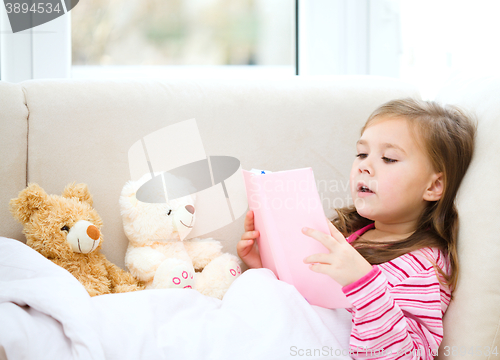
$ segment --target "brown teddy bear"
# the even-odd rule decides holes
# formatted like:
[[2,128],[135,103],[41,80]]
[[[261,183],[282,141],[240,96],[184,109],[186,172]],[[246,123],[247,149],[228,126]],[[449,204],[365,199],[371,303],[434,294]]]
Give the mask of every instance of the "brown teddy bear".
[[114,293],[134,291],[144,288],[143,284],[137,281],[133,276],[107,260],[105,256],[99,252],[102,241],[102,220],[93,207],[93,200],[86,184],[70,184],[64,190],[62,196],[54,195],[48,195],[38,184],[30,184],[27,188],[21,191],[18,197],[10,201],[10,210],[14,217],[23,224],[23,231],[27,240],[27,245],[31,247],[47,258],[68,271],[79,280],[91,296]]

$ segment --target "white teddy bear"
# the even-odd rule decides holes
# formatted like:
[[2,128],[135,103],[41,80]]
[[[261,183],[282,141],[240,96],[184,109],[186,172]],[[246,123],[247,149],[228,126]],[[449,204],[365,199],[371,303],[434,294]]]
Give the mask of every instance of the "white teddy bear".
[[150,174],[135,182],[131,181],[127,182],[122,191],[120,198],[120,204],[125,233],[129,240],[129,243],[125,258],[125,263],[131,274],[146,285],[146,289],[171,288],[193,288],[206,295],[221,299],[231,284],[242,273],[237,256],[222,252],[222,246],[219,241],[209,238],[204,239],[196,238],[185,240],[194,225],[196,213],[195,195],[186,195],[168,201],[166,190],[163,194],[154,194],[152,201],[145,202],[137,200],[137,192],[146,183],[156,179],[160,179],[161,175],[156,175],[153,179]]

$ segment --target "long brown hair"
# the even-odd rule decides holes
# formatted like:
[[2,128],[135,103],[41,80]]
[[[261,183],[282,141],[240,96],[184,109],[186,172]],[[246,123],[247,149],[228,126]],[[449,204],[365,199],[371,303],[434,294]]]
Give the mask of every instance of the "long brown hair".
[[[419,219],[414,233],[405,239],[397,241],[373,243],[360,237],[352,244],[370,264],[381,264],[412,251],[426,247],[435,247],[441,249],[448,257],[451,270],[448,275],[434,263],[434,268],[439,272],[451,289],[455,289],[458,278],[458,261],[457,248],[458,226],[458,214],[455,205],[455,198],[459,187],[469,165],[473,154],[476,125],[469,115],[459,108],[449,105],[441,105],[435,102],[408,98],[388,102],[382,105],[371,114],[361,131],[361,135],[367,127],[382,117],[403,118],[407,120],[411,130],[421,139],[429,159],[435,171],[443,173],[443,192],[439,201],[429,202]],[[353,205],[340,209],[336,209],[338,216],[332,223],[346,236],[373,221],[359,215]]]

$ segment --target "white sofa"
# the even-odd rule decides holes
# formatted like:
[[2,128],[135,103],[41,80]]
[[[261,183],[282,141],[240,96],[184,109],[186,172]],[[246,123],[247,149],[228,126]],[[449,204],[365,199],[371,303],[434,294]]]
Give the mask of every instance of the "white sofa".
[[[155,81],[137,80],[109,81],[37,80],[14,84],[0,81],[0,236],[25,241],[21,226],[9,214],[8,204],[28,183],[36,182],[49,193],[59,194],[67,184],[75,181],[87,183],[94,198],[94,205],[104,221],[104,237],[103,252],[109,260],[122,267],[128,242],[123,232],[118,201],[122,187],[130,177],[128,154],[130,147],[144,136],[174,123],[195,118],[207,155],[222,155],[236,157],[244,169],[257,168],[277,171],[312,166],[317,181],[329,185],[319,188],[327,216],[333,215],[333,207],[345,205],[348,200],[348,174],[355,153],[354,144],[367,117],[377,106],[391,99],[410,96],[419,97],[418,89],[394,79],[365,76],[340,76],[324,78],[297,78],[288,80],[202,81]],[[445,336],[438,359],[495,359],[495,354],[485,355],[486,347],[500,347],[500,212],[499,161],[496,156],[500,153],[500,78],[491,77],[469,80],[454,80],[439,93],[438,100],[462,106],[476,113],[479,121],[476,153],[457,200],[461,219],[459,244],[460,272],[459,284],[445,317]],[[225,251],[234,253],[243,228],[243,216],[239,216],[235,221],[203,236],[217,238],[223,243]],[[3,261],[10,254],[0,254],[0,269]]]

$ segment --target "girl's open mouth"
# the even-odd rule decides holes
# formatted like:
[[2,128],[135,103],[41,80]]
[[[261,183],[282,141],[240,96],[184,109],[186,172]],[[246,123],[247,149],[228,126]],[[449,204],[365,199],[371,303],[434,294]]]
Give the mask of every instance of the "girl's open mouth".
[[374,193],[369,187],[362,183],[359,183],[357,187],[357,189],[358,195],[365,194],[374,194]]

